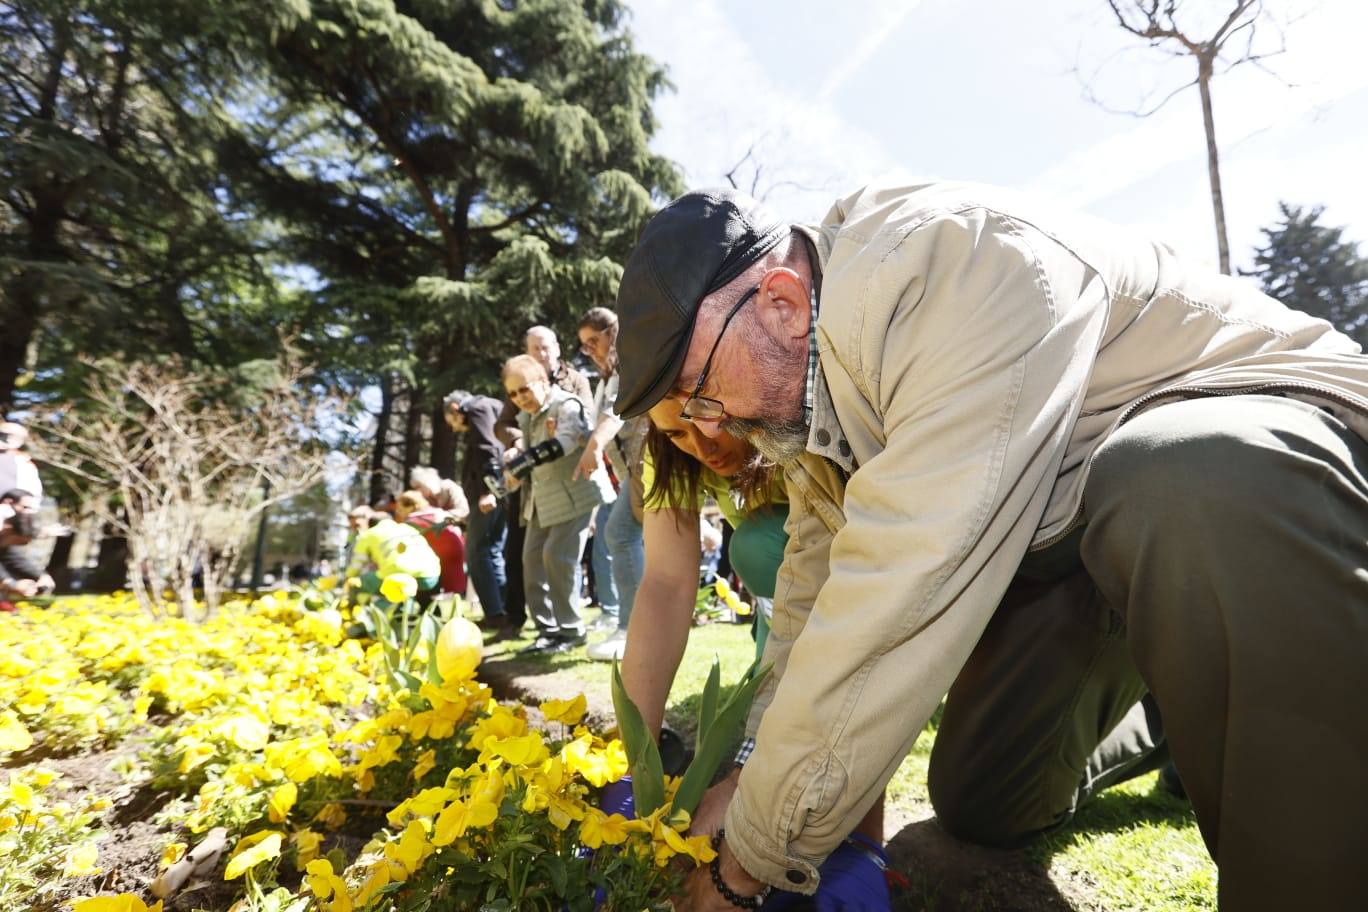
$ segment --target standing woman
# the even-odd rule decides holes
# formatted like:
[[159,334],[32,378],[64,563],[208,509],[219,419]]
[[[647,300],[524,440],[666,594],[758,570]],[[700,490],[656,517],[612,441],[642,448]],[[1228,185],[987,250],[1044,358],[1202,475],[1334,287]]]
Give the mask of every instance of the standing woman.
[[588,477],[607,459],[619,486],[618,497],[611,507],[600,508],[596,536],[602,536],[610,555],[613,580],[619,607],[616,629],[604,640],[589,646],[586,653],[590,659],[605,660],[621,658],[626,641],[627,631],[645,564],[642,519],[641,484],[641,453],[648,420],[644,416],[624,422],[613,411],[618,385],[616,344],[618,327],[616,314],[607,308],[594,307],[580,321],[578,331],[582,351],[594,361],[600,375],[594,394],[597,422],[576,469],[576,477]]

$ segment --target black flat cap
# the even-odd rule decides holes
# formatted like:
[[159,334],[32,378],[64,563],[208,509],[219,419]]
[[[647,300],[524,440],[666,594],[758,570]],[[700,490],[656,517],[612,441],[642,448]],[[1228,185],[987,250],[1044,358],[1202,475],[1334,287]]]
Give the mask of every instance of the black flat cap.
[[728,284],[787,237],[792,228],[751,197],[730,189],[709,189],[689,192],[660,210],[647,224],[626,265],[617,296],[619,390],[614,410],[624,418],[643,414],[669,393],[685,359],[701,300]]

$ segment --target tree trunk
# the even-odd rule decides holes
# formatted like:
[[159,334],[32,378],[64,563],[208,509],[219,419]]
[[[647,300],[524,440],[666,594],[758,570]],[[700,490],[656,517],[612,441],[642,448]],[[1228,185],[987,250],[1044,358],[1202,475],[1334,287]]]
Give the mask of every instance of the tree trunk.
[[456,437],[446,422],[442,402],[438,400],[431,413],[432,435],[430,454],[430,463],[445,478],[456,478]]
[[[12,407],[16,379],[27,366],[31,343],[38,328],[43,296],[44,276],[31,269],[22,269],[6,289],[0,315],[4,331],[0,336],[0,410],[8,411]],[[28,259],[39,262],[60,261],[62,253],[59,236],[64,203],[61,191],[51,184],[27,187],[33,198],[33,210],[27,221],[28,236],[26,244]],[[47,56],[47,67],[40,94],[37,120],[53,123],[57,118],[63,69],[72,38],[70,26],[64,17],[54,20],[53,42]]]
[[59,593],[71,593],[72,572],[69,565],[74,541],[76,534],[66,534],[56,538],[54,547],[49,557],[46,570],[53,579],[55,586],[55,591]]
[[421,388],[411,386],[409,390],[405,423],[405,430],[401,487],[407,488],[412,470],[418,465],[421,458],[422,442],[422,403],[423,393]]
[[1212,101],[1210,87],[1214,58],[1200,57],[1198,83],[1206,140],[1209,177],[1216,231],[1220,272],[1231,275],[1231,269],[1219,168],[1218,153],[1215,131]]
[[368,502],[372,505],[378,504],[384,496],[386,486],[384,470],[384,462],[393,408],[393,377],[386,372],[380,377],[381,408],[377,418],[376,433],[371,456],[369,474]]

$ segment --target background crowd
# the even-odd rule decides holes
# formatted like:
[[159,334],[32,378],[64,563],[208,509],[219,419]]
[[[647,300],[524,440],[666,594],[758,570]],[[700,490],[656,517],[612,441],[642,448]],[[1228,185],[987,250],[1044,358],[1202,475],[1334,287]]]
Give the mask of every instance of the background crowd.
[[[530,618],[535,636],[523,652],[559,652],[586,645],[589,658],[607,660],[623,656],[629,624],[646,571],[645,519],[651,458],[647,451],[649,417],[623,421],[612,411],[617,392],[617,318],[611,310],[597,306],[583,315],[577,330],[579,349],[591,366],[582,372],[565,359],[554,331],[540,324],[525,331],[525,351],[506,360],[501,371],[503,400],[458,389],[444,397],[444,420],[463,442],[458,480],[442,478],[433,467],[419,466],[410,473],[408,490],[350,510],[349,569],[366,592],[377,593],[384,577],[401,571],[416,578],[422,600],[444,592],[471,596],[482,608],[482,625],[494,643],[522,636]],[[734,524],[721,521],[737,509],[728,484],[699,488],[695,470],[689,483],[692,507],[678,524],[683,533],[674,544],[684,568],[678,587],[692,605],[699,583],[731,572],[724,545]],[[710,464],[737,473],[752,457],[728,457]],[[651,503],[656,508],[676,508],[663,486]],[[680,447],[669,443],[661,464],[675,467]],[[589,644],[589,636],[598,630],[605,635]],[[766,592],[751,592],[764,606]]]

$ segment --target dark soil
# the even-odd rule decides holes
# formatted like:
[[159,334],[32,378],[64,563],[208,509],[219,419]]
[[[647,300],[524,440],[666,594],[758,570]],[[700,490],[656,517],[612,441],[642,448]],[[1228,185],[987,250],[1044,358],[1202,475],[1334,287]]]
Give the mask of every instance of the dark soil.
[[27,762],[61,773],[52,797],[80,807],[98,798],[108,798],[113,804],[105,813],[102,828],[105,834],[99,843],[99,875],[81,880],[70,880],[71,891],[58,897],[53,909],[66,908],[65,899],[103,892],[143,892],[157,873],[161,850],[174,832],[155,824],[152,819],[171,796],[150,790],[141,779],[126,780],[116,767],[135,759],[139,751],[147,747],[147,735],[136,733],[115,746],[86,753],[26,758]]

